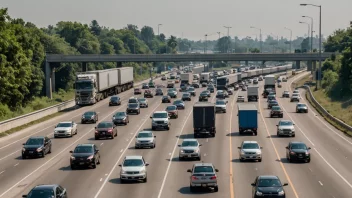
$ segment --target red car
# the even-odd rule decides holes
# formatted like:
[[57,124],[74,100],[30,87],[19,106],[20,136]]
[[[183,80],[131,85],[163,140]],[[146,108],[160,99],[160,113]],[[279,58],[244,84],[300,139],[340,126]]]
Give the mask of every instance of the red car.
[[137,95],[138,94],[142,94],[142,92],[140,88],[135,88],[134,90],[134,94]]
[[150,90],[145,90],[144,93],[144,97],[147,98],[153,98],[154,97],[152,91]]
[[178,111],[177,106],[173,105],[170,105],[169,107],[168,105],[165,111],[167,111],[170,118],[176,118],[174,119],[178,118]]

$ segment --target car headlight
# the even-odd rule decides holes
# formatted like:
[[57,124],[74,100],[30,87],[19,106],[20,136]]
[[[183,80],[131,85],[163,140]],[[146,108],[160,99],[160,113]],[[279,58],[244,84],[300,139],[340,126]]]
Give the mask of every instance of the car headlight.
[[71,160],[75,160],[75,157],[73,156],[70,157]]
[[195,149],[194,152],[198,153],[200,150],[201,149]]
[[115,116],[114,117],[113,115],[112,120],[115,120]]
[[41,147],[39,148],[35,151],[40,152],[44,149]]
[[261,154],[261,151],[256,151],[256,154]]
[[242,150],[241,149],[241,154],[244,155],[246,153]]
[[184,150],[180,150],[181,153],[184,153]]
[[126,174],[126,171],[122,170],[121,169],[121,174]]
[[256,195],[261,196],[263,195],[263,193],[258,191],[256,191]]
[[164,123],[168,123],[167,119],[166,121],[165,119]]
[[285,194],[283,190],[282,190],[278,192],[278,196],[279,194],[280,196]]
[[26,151],[25,147],[24,149],[23,147],[22,151]]
[[144,169],[140,171],[141,174],[146,172],[146,170]]
[[138,140],[136,140],[136,143],[140,143],[140,141]]

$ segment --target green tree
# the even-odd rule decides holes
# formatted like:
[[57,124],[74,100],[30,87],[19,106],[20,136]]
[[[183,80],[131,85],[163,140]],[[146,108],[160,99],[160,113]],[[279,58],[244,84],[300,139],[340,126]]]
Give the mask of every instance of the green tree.
[[148,46],[151,43],[154,37],[154,33],[153,28],[148,26],[144,26],[141,30],[141,38]]
[[335,72],[329,69],[323,72],[322,84],[322,86],[328,93],[332,88],[338,81],[338,74]]
[[223,53],[227,53],[230,48],[230,47],[232,43],[230,37],[223,37],[219,39],[216,46],[217,50]]
[[106,42],[102,42],[104,43],[101,43],[101,54],[114,54],[115,50],[114,51],[114,46]]
[[99,36],[102,30],[102,29],[96,20],[92,20],[91,24],[90,25],[90,30],[94,35]]
[[176,37],[171,35],[169,39],[167,41],[168,48],[169,46],[172,50],[172,53],[176,53],[176,48],[178,45],[178,43]]

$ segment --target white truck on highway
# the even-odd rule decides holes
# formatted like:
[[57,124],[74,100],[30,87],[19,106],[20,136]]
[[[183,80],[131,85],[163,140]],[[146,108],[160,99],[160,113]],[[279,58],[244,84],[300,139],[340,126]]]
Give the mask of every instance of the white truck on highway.
[[103,70],[90,71],[77,73],[76,77],[75,86],[75,99],[77,105],[87,105],[94,104],[106,98],[110,95],[117,94],[133,87],[133,67],[121,67],[123,68],[118,68]]
[[248,86],[247,91],[247,95],[248,101],[258,101],[259,95],[258,97],[259,87],[257,86]]
[[264,90],[268,88],[271,88],[275,93],[275,76],[273,75],[269,75],[265,76]]
[[210,73],[208,72],[204,73],[201,73],[200,78],[200,83],[205,83],[203,82],[208,83],[209,83],[210,77]]
[[191,84],[193,81],[193,74],[191,73],[183,73],[179,75],[181,76],[180,77],[181,85],[184,84]]

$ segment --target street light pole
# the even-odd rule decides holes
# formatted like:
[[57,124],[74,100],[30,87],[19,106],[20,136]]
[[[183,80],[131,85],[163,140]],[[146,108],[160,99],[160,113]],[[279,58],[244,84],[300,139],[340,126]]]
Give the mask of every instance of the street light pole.
[[260,53],[263,53],[262,48],[262,32],[261,28],[259,28],[251,26],[250,28],[259,30],[260,34]]
[[311,52],[313,52],[313,31],[314,33],[313,27],[314,21],[312,17],[306,16],[301,16],[304,18],[310,18],[311,20]]
[[[319,63],[318,76],[319,86],[321,86],[321,74],[322,58],[322,51],[321,47],[322,43],[322,37],[321,33],[322,19],[321,17],[322,13],[322,7],[321,5],[307,4],[299,4],[302,6],[308,6],[319,7]],[[316,89],[318,89],[318,85],[316,85]]]
[[289,50],[291,54],[292,50],[292,47],[291,49],[292,45],[292,30],[286,27],[284,28],[290,31],[290,50]]
[[160,36],[159,31],[159,27],[163,25],[162,24],[158,24],[158,36]]
[[207,52],[207,36],[209,35],[205,34],[205,49],[204,54],[208,53]]
[[[229,29],[233,27],[225,26],[223,27],[226,28],[227,28],[227,35],[228,39],[232,40],[231,39],[229,36]],[[228,43],[227,50],[227,54],[229,50],[229,45]]]
[[[299,23],[303,24],[307,24],[308,28],[308,32],[307,36],[308,40],[308,46],[309,44],[310,39],[309,41],[310,35],[310,24],[309,23],[300,21]],[[309,46],[308,48],[308,53],[309,51]]]

